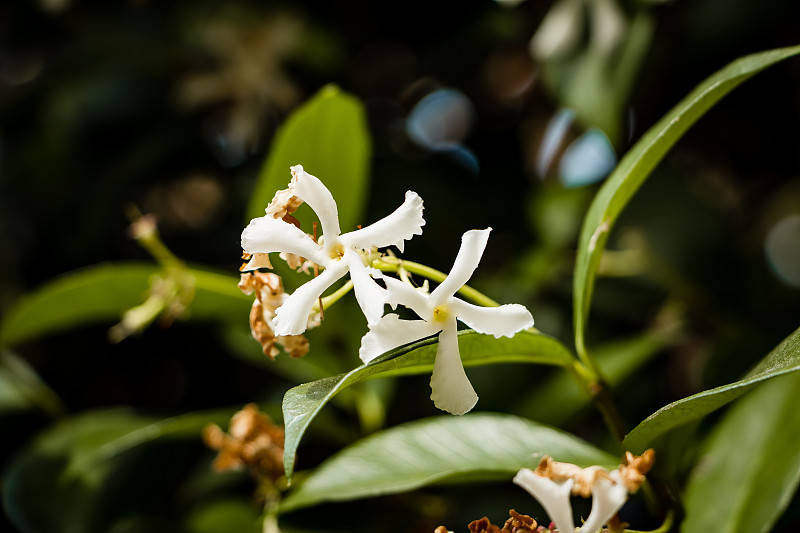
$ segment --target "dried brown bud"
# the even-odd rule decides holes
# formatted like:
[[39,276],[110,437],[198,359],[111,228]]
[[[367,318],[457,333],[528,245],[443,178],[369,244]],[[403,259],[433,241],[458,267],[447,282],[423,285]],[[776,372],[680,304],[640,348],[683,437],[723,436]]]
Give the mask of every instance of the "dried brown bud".
[[501,529],[497,526],[492,524],[486,516],[480,519],[473,521],[468,526],[470,533],[501,533]]
[[608,472],[600,466],[593,466],[583,469],[571,463],[566,463],[553,461],[549,456],[544,456],[534,472],[538,475],[549,478],[554,481],[564,481],[571,478],[573,482],[571,493],[586,498],[590,497],[592,488],[598,479],[606,479],[611,480]]
[[[271,202],[266,209],[266,214],[277,219],[283,219],[295,211],[303,202],[303,200],[294,195],[292,185],[290,182],[290,188],[277,191]],[[292,181],[296,179],[294,177]]]
[[264,414],[260,412],[255,404],[248,404],[232,417],[228,435],[217,426],[210,423],[204,430],[204,440],[207,446],[219,452],[212,466],[218,471],[248,468],[255,474],[275,479],[283,475],[283,458],[284,432]]
[[504,533],[524,533],[536,531],[538,525],[535,519],[527,515],[518,514],[513,508],[509,510],[510,517],[506,522],[501,532]]
[[652,448],[647,450],[640,456],[635,456],[630,452],[626,452],[625,463],[619,466],[620,476],[627,490],[631,493],[635,493],[640,487],[645,480],[645,475],[649,472],[653,465],[655,460],[655,452]]

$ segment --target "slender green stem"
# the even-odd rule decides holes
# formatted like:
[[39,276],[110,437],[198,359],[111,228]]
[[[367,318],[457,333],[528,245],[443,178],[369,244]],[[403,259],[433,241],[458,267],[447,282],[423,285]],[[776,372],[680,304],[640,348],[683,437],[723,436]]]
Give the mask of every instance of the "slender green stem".
[[[353,286],[352,280],[348,280],[344,285],[329,295],[324,297],[321,299],[322,309],[327,309],[335,303],[351,290],[352,290]],[[318,300],[313,307],[313,312],[320,312],[320,303]]]
[[[422,264],[397,258],[396,257],[386,256],[373,261],[372,266],[384,272],[397,272],[404,270],[410,273],[422,276],[433,281],[440,283],[447,277],[447,274]],[[457,291],[462,295],[476,304],[488,307],[499,307],[499,303],[466,284]]]
[[587,367],[582,361],[574,361],[572,367],[568,367],[569,373],[578,385],[591,399],[595,407],[599,411],[611,434],[617,444],[621,444],[626,432],[626,426],[611,396],[608,386],[597,373],[594,368]]

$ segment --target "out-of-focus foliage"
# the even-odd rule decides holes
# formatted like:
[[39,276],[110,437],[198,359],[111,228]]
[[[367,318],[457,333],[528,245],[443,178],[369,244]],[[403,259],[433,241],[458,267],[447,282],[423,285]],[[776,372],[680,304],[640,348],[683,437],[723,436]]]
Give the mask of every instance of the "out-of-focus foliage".
[[[796,58],[778,63],[719,100],[732,87],[790,52],[784,49],[720,68],[741,56],[800,43],[800,9],[795,1],[697,0],[689,2],[579,0],[377,4],[358,2],[192,2],[12,0],[0,6],[0,456],[4,531],[197,531],[285,531],[432,531],[441,523],[458,532],[482,514],[500,522],[511,508],[544,518],[535,501],[495,474],[534,464],[536,452],[583,464],[616,464],[620,453],[586,391],[576,386],[570,339],[593,360],[629,434],[625,445],[658,449],[650,496],[679,510],[674,531],[798,530],[796,388],[800,221],[800,70]],[[289,182],[289,164],[302,164],[333,190],[345,232],[394,210],[407,189],[425,198],[425,233],[407,244],[404,256],[446,271],[465,229],[493,227],[492,237],[473,284],[499,302],[520,302],[533,312],[539,332],[498,340],[462,331],[462,357],[481,402],[466,418],[435,418],[427,381],[435,346],[430,339],[361,367],[357,343],[368,328],[353,300],[341,300],[309,336],[311,351],[301,359],[266,359],[247,328],[250,299],[237,290],[241,226]],[[200,443],[205,422],[222,425],[245,403],[258,402],[278,422],[284,394],[294,420],[287,419],[287,463],[297,467],[293,486],[210,470],[213,454]],[[159,264],[128,235],[130,204],[155,215],[163,243],[181,260],[179,266]],[[637,495],[622,515],[637,530],[659,527],[662,516]],[[125,339],[108,332],[138,305],[140,323]],[[272,491],[286,492],[287,512],[277,520]],[[291,273],[286,286],[293,291],[307,275]]]

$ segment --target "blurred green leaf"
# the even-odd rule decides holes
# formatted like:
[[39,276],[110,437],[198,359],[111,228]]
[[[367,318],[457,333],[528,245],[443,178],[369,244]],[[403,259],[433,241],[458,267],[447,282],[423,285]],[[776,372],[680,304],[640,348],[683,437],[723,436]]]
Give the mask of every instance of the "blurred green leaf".
[[670,404],[660,409],[643,421],[626,436],[623,442],[624,448],[639,453],[659,436],[676,427],[698,419],[734,400],[760,383],[769,379],[800,370],[800,328],[785,339],[773,350],[742,380],[698,393]]
[[698,86],[643,135],[641,139],[631,148],[597,194],[585,218],[578,244],[573,283],[575,344],[579,354],[586,354],[584,337],[596,274],[611,228],[622,210],[655,167],[668,151],[689,128],[726,94],[748,78],[771,65],[800,53],[800,45],[789,48],[777,49],[740,58],[708,78]]
[[800,482],[800,447],[796,441],[800,430],[800,374],[792,373],[762,384],[735,404],[718,424],[710,436],[688,483],[684,499],[686,515],[680,531],[687,533],[704,533],[710,531],[717,533],[758,532],[765,533],[770,530],[790,502]]
[[319,90],[309,101],[295,111],[277,132],[255,187],[246,212],[247,220],[264,215],[264,211],[277,190],[286,189],[291,177],[290,166],[302,164],[306,171],[318,177],[332,193],[337,202],[340,224],[343,231],[353,230],[361,221],[368,183],[369,163],[371,152],[371,144],[363,106],[357,99],[343,92],[335,85],[328,85]]
[[[568,373],[558,370],[556,375],[541,384],[520,399],[520,412],[527,417],[542,423],[557,425],[566,421],[590,404],[591,400],[588,395],[579,389],[574,380]],[[607,343],[593,350],[593,354],[609,386],[614,388],[639,369],[662,349],[666,342],[657,334],[649,332],[642,335]]]
[[[347,373],[294,387],[286,393],[283,403],[284,418],[286,429],[284,463],[287,477],[291,478],[294,468],[295,454],[300,441],[309,424],[329,400],[343,389],[359,381],[374,377],[384,377],[424,373],[432,371],[438,343],[438,337],[432,337],[397,349],[380,356],[368,364],[362,365]],[[464,367],[498,363],[527,363],[569,366],[573,361],[572,355],[561,343],[550,337],[529,331],[523,331],[510,338],[498,338],[468,330],[459,333],[459,347]]]
[[[162,269],[155,264],[123,262],[97,265],[64,275],[46,283],[24,296],[6,315],[0,328],[0,346],[14,345],[40,335],[50,334],[85,325],[112,322],[119,319],[125,311],[144,302],[152,275],[162,274]],[[247,320],[252,299],[244,295],[237,287],[236,277],[200,269],[188,269],[195,280],[195,295],[189,307],[190,317],[199,320]]]
[[284,512],[328,501],[341,501],[409,491],[436,482],[460,482],[478,479],[509,479],[522,467],[535,467],[544,454],[559,460],[586,466],[596,464],[612,467],[619,463],[616,458],[567,433],[511,415],[487,413],[475,413],[458,417],[445,415],[412,422],[379,432],[353,444],[328,459],[285,499],[281,507]]
[[0,330],[0,347],[18,343],[39,335],[53,333],[78,326],[101,322],[107,322],[119,319],[124,311],[143,302],[148,286],[150,277],[161,271],[155,264],[139,263],[117,263],[113,264],[101,264],[63,275],[47,282],[21,298],[18,304],[5,315]]
[[197,507],[188,518],[187,532],[194,533],[260,533],[261,529],[261,513],[252,502],[238,499],[226,499],[203,503]]
[[[169,437],[181,437],[199,440],[203,426],[208,422],[224,423],[231,416],[233,409],[192,413],[163,420],[138,415],[122,408],[84,413],[61,421],[41,435],[17,457],[11,462],[3,482],[3,505],[11,521],[24,533],[71,532],[82,533],[104,530],[99,516],[109,517],[111,510],[105,505],[109,498],[113,499],[108,481],[123,462],[127,452],[157,440]],[[158,484],[164,472],[163,464],[160,472],[152,472],[149,483]],[[125,491],[134,489],[126,483]]]
[[0,355],[0,414],[12,411],[22,410],[39,409],[51,415],[58,414],[62,408],[61,402],[57,395],[44,383],[25,360],[6,350],[1,350]]

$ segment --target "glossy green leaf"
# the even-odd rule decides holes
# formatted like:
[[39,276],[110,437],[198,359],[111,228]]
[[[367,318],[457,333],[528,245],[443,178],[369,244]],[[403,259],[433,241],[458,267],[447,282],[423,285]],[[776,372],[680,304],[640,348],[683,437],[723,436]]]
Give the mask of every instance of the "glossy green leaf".
[[281,508],[283,512],[328,501],[342,501],[407,491],[438,482],[453,482],[483,479],[511,479],[520,468],[536,466],[543,455],[585,466],[596,464],[608,467],[616,466],[618,459],[571,435],[531,421],[505,414],[474,413],[459,417],[444,415],[404,424],[372,435],[346,448],[327,460],[284,500]]
[[800,328],[788,337],[771,352],[742,380],[698,393],[665,406],[644,420],[625,437],[623,447],[636,453],[640,453],[659,436],[676,427],[698,419],[736,399],[760,383],[773,378],[800,370]]
[[764,383],[735,403],[718,424],[709,438],[690,477],[684,497],[685,518],[680,531],[687,533],[736,533],[740,532],[765,533],[770,530],[790,502],[800,482],[800,448],[796,439],[800,429],[800,373],[793,373]]
[[[125,311],[144,302],[152,276],[162,273],[161,268],[154,264],[125,262],[95,265],[51,280],[24,296],[4,317],[0,330],[0,346],[13,345],[40,335],[50,334],[85,325],[118,321]],[[237,277],[199,269],[189,269],[195,280],[195,295],[189,307],[190,317],[199,320],[247,320],[252,300],[237,289]]]
[[[380,356],[368,364],[360,366],[347,373],[294,387],[286,393],[283,403],[284,420],[286,425],[286,433],[284,461],[287,477],[291,478],[293,472],[295,453],[305,430],[317,414],[330,399],[345,388],[359,381],[370,378],[424,373],[431,371],[437,348],[438,337],[433,337],[397,349]],[[529,331],[520,332],[513,337],[496,339],[491,336],[479,334],[473,331],[461,331],[459,335],[459,347],[464,367],[498,363],[532,363],[568,366],[573,362],[572,356],[562,344],[550,337]]]
[[329,85],[324,87],[306,103],[294,112],[276,134],[264,166],[259,176],[247,209],[247,220],[264,215],[264,211],[276,191],[286,188],[291,178],[290,167],[299,164],[303,165],[306,171],[318,177],[330,190],[337,203],[340,224],[343,231],[352,231],[360,222],[367,190],[371,144],[363,106],[357,99],[343,92],[337,86]]
[[[103,530],[100,516],[108,517],[107,498],[113,499],[109,483],[115,471],[120,467],[128,452],[154,441],[171,437],[184,437],[199,440],[203,426],[208,422],[225,423],[232,413],[233,409],[192,413],[160,421],[138,415],[124,409],[112,409],[84,413],[76,417],[64,419],[33,441],[10,465],[3,481],[3,504],[10,519],[22,532],[85,532]],[[152,475],[151,482],[157,485],[166,468],[163,464],[161,471]],[[124,492],[135,488],[124,484]]]
[[579,353],[585,353],[584,337],[597,270],[611,229],[624,207],[668,151],[690,127],[727,93],[756,73],[778,62],[800,53],[800,45],[751,55],[736,60],[704,81],[664,116],[659,122],[649,129],[625,156],[598,192],[585,218],[578,244],[573,283],[575,344]]
[[63,407],[59,398],[39,377],[25,360],[6,350],[1,350],[0,355],[0,414],[22,410],[40,410],[52,415],[59,414]]

